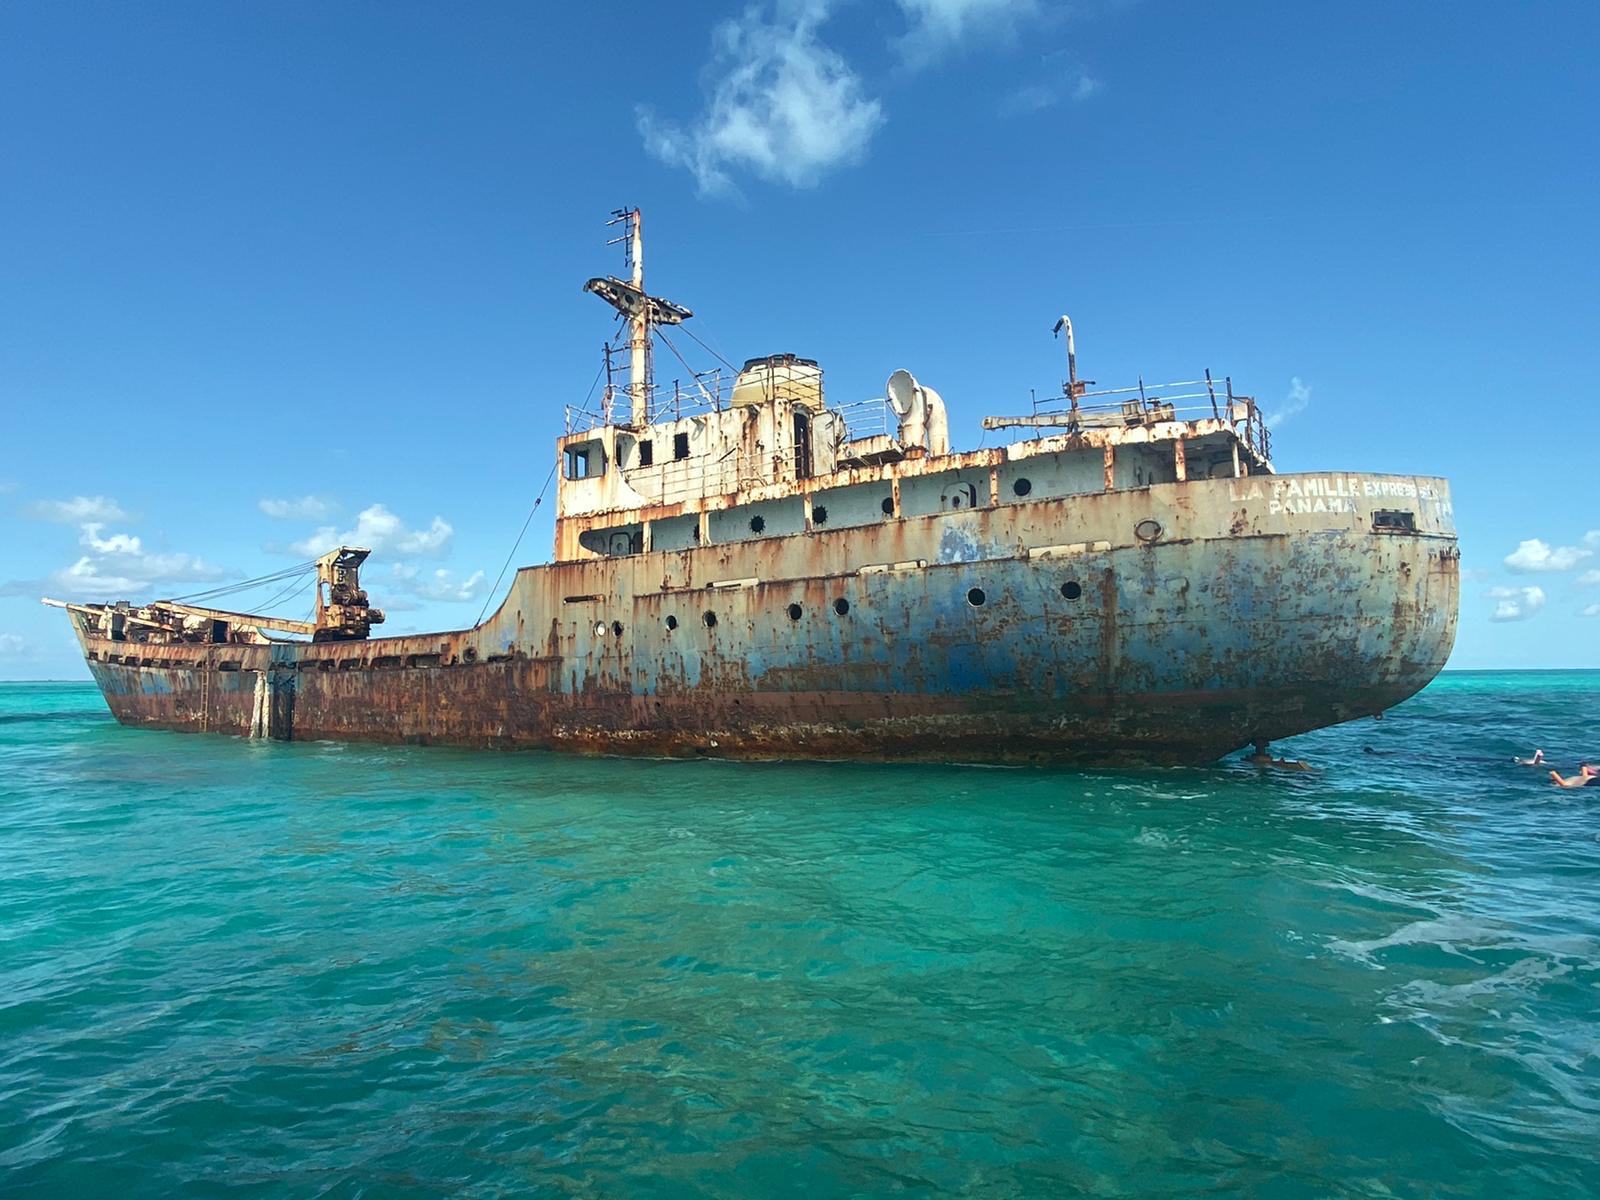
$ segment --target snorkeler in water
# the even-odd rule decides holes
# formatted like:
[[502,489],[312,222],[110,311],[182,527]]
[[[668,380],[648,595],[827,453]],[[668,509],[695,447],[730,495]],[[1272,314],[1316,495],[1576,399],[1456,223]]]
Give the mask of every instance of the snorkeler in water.
[[1252,754],[1246,756],[1245,761],[1254,766],[1263,768],[1268,767],[1290,770],[1307,771],[1311,769],[1310,764],[1304,760],[1290,760],[1272,757],[1265,743],[1256,742]]
[[1581,788],[1600,779],[1600,769],[1587,762],[1581,762],[1577,773],[1573,776],[1564,778],[1557,772],[1552,770],[1550,775],[1553,785],[1564,788]]
[[1536,749],[1530,758],[1515,757],[1513,761],[1516,765],[1531,766],[1542,766],[1547,764],[1542,749]]

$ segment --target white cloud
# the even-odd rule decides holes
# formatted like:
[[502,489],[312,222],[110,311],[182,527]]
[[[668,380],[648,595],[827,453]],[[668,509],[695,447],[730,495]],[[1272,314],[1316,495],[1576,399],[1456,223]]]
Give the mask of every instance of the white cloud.
[[1516,573],[1555,572],[1566,571],[1592,556],[1594,551],[1572,546],[1552,547],[1540,539],[1535,538],[1521,541],[1516,550],[1503,560],[1506,567]]
[[[78,600],[143,599],[172,585],[221,579],[226,573],[191,554],[146,552],[140,537],[125,533],[102,534],[105,522],[94,520],[81,522],[78,541],[84,552],[70,565],[53,572],[45,579],[13,579],[0,586],[0,595],[39,595],[46,592]],[[97,496],[80,506],[82,511],[120,511],[114,503]]]
[[1594,529],[1586,532],[1581,539],[1582,544],[1586,547],[1593,549],[1600,549],[1600,529]]
[[18,635],[7,633],[0,633],[0,657],[22,657],[30,651],[31,647],[27,640]]
[[396,590],[424,600],[463,602],[474,600],[481,596],[486,585],[485,573],[480,570],[461,580],[456,579],[448,570],[441,568],[426,574],[410,564],[396,563],[391,568],[388,584]]
[[859,76],[841,54],[820,40],[817,32],[828,16],[827,5],[819,0],[801,0],[775,7],[751,6],[741,16],[721,22],[713,31],[713,55],[706,74],[716,80],[704,112],[688,127],[660,119],[648,108],[639,109],[638,126],[648,152],[670,165],[685,167],[696,177],[702,193],[729,189],[732,169],[749,170],[762,179],[795,187],[812,187],[830,170],[859,161],[884,118],[880,102],[865,95]]
[[141,552],[114,552],[84,555],[70,566],[52,574],[49,583],[72,598],[105,599],[138,599],[174,584],[210,581],[222,578],[225,573],[196,557],[185,554],[145,554]]
[[298,556],[315,557],[342,545],[367,547],[375,552],[412,557],[438,558],[447,551],[453,535],[453,527],[437,515],[426,529],[409,529],[399,517],[382,504],[373,504],[359,513],[354,528],[341,532],[331,525],[322,526],[305,539],[291,544],[289,550]]
[[1489,620],[1498,622],[1517,621],[1531,618],[1544,608],[1547,598],[1542,588],[1536,586],[1524,587],[1497,587],[1489,589],[1484,595],[1498,602]]
[[1600,603],[1595,603],[1587,606],[1580,610],[1580,616],[1587,617],[1600,617]]
[[1492,572],[1483,568],[1461,568],[1459,575],[1462,582],[1481,582],[1490,578]]
[[37,501],[28,507],[29,514],[39,519],[66,524],[121,521],[129,519],[129,515],[113,498],[98,496],[78,496],[65,500],[47,500]]
[[1013,37],[1022,25],[1040,14],[1039,0],[896,0],[907,21],[908,29],[899,46],[911,65],[920,66],[949,49],[966,47],[979,40]]
[[110,497],[97,495],[40,501],[28,507],[31,515],[43,520],[77,524],[80,553],[75,561],[43,578],[11,579],[0,585],[0,595],[56,595],[75,600],[147,599],[178,584],[219,580],[227,573],[194,555],[147,551],[140,537],[126,532],[104,533],[109,522],[131,519],[121,505]]
[[295,499],[261,499],[257,505],[265,515],[278,519],[313,520],[324,520],[334,513],[334,505],[329,501],[320,497],[308,495]]
[[82,524],[80,532],[80,544],[100,554],[138,555],[143,553],[139,537],[125,534],[114,534],[107,538],[101,538],[99,534],[104,525],[100,521]]
[[1083,102],[1102,90],[1099,81],[1080,71],[1069,71],[1060,78],[1047,82],[1034,82],[1015,89],[1003,98],[998,109],[1000,115],[1013,117],[1030,115],[1054,107],[1065,100]]
[[1270,414],[1264,414],[1264,421],[1271,427],[1280,427],[1287,421],[1308,408],[1312,398],[1312,388],[1295,375],[1291,379],[1289,389],[1280,407]]
[[1579,587],[1589,587],[1600,586],[1600,569],[1591,569],[1578,575],[1574,581],[1575,585]]

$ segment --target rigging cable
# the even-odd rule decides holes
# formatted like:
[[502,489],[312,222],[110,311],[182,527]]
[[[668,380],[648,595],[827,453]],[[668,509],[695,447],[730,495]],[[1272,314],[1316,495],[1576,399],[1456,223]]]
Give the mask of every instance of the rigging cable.
[[[543,501],[560,461],[559,454],[552,464],[549,472],[499,573],[486,598],[475,625],[481,624],[490,602],[498,589],[503,577],[525,534],[534,514]],[[583,409],[587,409],[601,378],[605,373],[605,365],[603,361],[583,402]]]
[[286,600],[291,601],[297,598],[314,580],[308,579],[302,581],[298,579],[292,579],[287,586],[261,605],[261,611],[264,615],[275,605]]
[[736,367],[717,350],[708,345],[694,334],[687,326],[678,326],[685,334],[720,361],[731,370],[738,371]]
[[695,385],[707,399],[711,399],[705,388],[700,376],[692,367],[674,345],[665,335],[662,330],[658,329],[654,332],[661,341],[683,365],[688,372]]
[[505,572],[515,554],[535,512],[542,502],[560,462],[559,456],[551,465],[550,471],[538,496],[535,500],[513,545],[494,583],[486,597],[483,607],[474,626],[481,625],[490,602],[497,591]]
[[169,597],[167,602],[191,602],[201,600],[218,598],[302,575],[315,567],[315,559],[267,575],[176,597]]

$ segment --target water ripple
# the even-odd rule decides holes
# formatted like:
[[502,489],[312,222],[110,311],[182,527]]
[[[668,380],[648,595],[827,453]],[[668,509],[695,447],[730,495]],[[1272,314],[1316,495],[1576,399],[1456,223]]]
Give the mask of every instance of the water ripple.
[[610,761],[192,737],[118,729],[86,686],[0,688],[0,1190],[7,1196],[120,1195],[402,1196],[1098,1195],[1587,1196],[1600,1191],[1593,1146],[1600,1143],[1600,794],[1562,793],[1509,760],[1538,743],[1561,762],[1591,752],[1600,675],[1450,675],[1391,715],[1285,744],[1315,771],[1266,776],[1239,764],[1150,772],[1054,772]]

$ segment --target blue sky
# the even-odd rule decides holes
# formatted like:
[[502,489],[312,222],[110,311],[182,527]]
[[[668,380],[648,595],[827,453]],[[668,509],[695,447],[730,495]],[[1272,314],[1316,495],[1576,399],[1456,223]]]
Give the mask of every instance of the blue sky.
[[[1062,375],[1055,315],[1073,314],[1084,373],[1104,384],[1226,374],[1276,412],[1279,470],[1414,471],[1452,479],[1466,571],[1455,667],[1600,666],[1600,495],[1592,354],[1596,324],[1600,8],[1591,5],[1000,3],[990,0],[710,6],[14,3],[0,7],[0,600],[0,678],[83,677],[63,621],[38,595],[152,597],[282,568],[319,539],[352,533],[378,549],[366,582],[397,632],[471,623],[549,468],[563,405],[586,395],[611,323],[581,281],[621,267],[600,223],[615,206],[644,207],[651,289],[696,309],[695,330],[733,359],[788,349],[822,360],[835,401],[878,396],[889,371],[905,365],[947,397],[956,444],[977,445],[983,413],[1013,411]],[[545,561],[552,535],[548,507],[536,516],[516,561]]]

